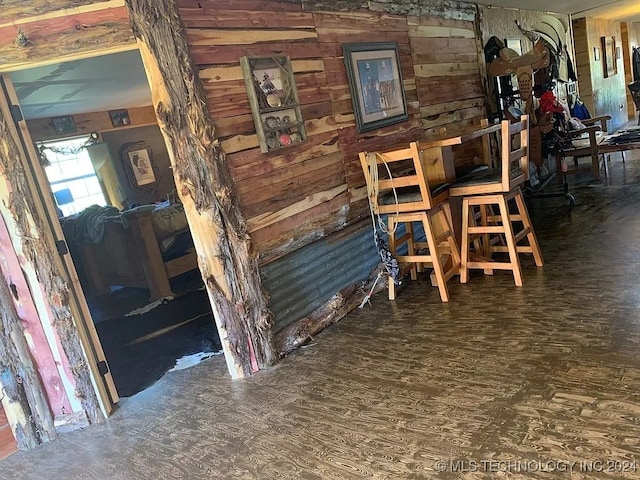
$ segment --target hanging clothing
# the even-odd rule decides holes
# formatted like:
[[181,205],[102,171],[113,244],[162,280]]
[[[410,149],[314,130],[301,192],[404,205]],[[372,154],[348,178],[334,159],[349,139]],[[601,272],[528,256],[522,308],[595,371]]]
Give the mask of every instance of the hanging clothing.
[[569,81],[577,82],[577,76],[570,56],[567,49],[566,44],[565,47],[565,54],[567,61],[567,65],[568,75]]
[[581,120],[591,119],[591,115],[585,104],[578,98],[577,98],[573,107],[571,110],[571,115]]
[[633,47],[632,61],[633,77],[634,81],[640,81],[640,47]]
[[493,36],[487,41],[484,47],[485,60],[487,65],[491,64],[494,59],[498,58],[500,50],[504,48],[504,42],[497,37]]
[[540,98],[540,105],[539,109],[540,113],[545,114],[553,112],[554,113],[563,113],[564,111],[563,107],[559,104],[554,94],[550,91],[545,91]]

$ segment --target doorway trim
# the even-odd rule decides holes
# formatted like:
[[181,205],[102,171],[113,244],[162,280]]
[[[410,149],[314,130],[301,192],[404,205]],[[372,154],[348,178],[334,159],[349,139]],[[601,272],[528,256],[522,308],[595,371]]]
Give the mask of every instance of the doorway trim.
[[[13,143],[20,162],[4,173],[15,195],[20,195],[19,204],[14,208],[28,218],[14,218],[19,233],[24,237],[32,235],[31,248],[38,248],[42,251],[31,252],[32,258],[25,258],[37,272],[37,277],[29,282],[36,302],[39,288],[48,298],[50,321],[54,324],[57,335],[67,337],[62,344],[75,377],[75,389],[79,391],[82,406],[92,423],[100,422],[112,412],[113,404],[119,400],[113,381],[106,365],[106,360],[97,336],[76,271],[67,249],[65,254],[66,244],[56,212],[49,186],[24,120],[19,112],[19,106],[16,94],[9,79],[0,73],[1,99],[3,112],[7,122],[13,120],[12,139],[6,139]],[[39,261],[46,266],[37,267],[34,256],[48,257]],[[74,331],[78,333],[79,345],[71,338]],[[57,248],[60,255],[52,254]]]

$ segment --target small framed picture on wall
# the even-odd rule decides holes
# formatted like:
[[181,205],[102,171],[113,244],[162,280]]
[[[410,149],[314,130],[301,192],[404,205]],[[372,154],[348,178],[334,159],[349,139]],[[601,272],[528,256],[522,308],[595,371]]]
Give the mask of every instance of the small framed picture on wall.
[[157,167],[154,161],[151,147],[142,142],[124,144],[121,148],[121,158],[131,186],[143,190],[154,190],[158,181],[158,174]]
[[616,44],[615,37],[607,36],[602,36],[601,39],[602,54],[603,66],[603,73],[605,78],[611,77],[616,75],[617,73]]
[[344,58],[354,110],[357,130],[360,133],[376,129],[407,120],[408,115],[400,67],[397,43],[361,43],[343,45]]
[[129,125],[131,123],[128,112],[126,109],[117,110],[109,111],[109,114],[111,121],[113,127],[119,127]]
[[52,118],[53,126],[56,134],[67,134],[76,133],[77,129],[74,120],[72,116],[68,115],[69,116],[64,116]]

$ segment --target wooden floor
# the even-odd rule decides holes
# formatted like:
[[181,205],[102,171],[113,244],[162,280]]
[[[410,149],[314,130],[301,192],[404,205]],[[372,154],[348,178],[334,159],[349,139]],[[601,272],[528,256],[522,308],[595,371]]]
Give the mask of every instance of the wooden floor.
[[612,157],[610,183],[572,188],[578,204],[571,211],[564,199],[533,200],[529,207],[546,262],[539,270],[530,258],[523,262],[524,288],[516,288],[509,272],[498,272],[491,278],[474,271],[466,286],[454,279],[450,285],[451,303],[444,304],[426,279],[408,284],[394,303],[387,300],[384,292],[373,298],[372,305],[351,314],[272,369],[246,381],[229,381],[221,355],[190,369],[168,374],[150,389],[124,401],[107,424],[68,434],[30,453],[19,452],[0,463],[2,479],[200,479],[255,478],[325,479],[380,478],[388,479],[475,478],[543,479],[574,478],[639,478],[640,446],[640,155],[624,164]]

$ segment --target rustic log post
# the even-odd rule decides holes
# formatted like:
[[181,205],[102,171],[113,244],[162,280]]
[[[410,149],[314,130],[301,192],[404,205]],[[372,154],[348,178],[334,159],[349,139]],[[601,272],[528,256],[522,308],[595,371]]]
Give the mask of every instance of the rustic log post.
[[125,0],[129,7],[132,27],[140,48],[144,65],[150,80],[154,109],[169,151],[177,189],[184,205],[199,260],[199,266],[206,286],[230,373],[235,378],[244,376],[275,363],[277,356],[273,343],[272,327],[273,320],[261,282],[258,266],[258,255],[247,232],[246,222],[240,210],[234,184],[224,154],[214,134],[213,123],[207,110],[206,95],[191,58],[185,32],[175,0]]
[[6,413],[20,449],[26,449],[33,448],[43,442],[51,440],[56,436],[52,415],[41,383],[26,342],[18,313],[12,300],[9,288],[5,282],[0,279],[0,303],[2,307],[0,313],[0,394]]
[[[9,210],[16,229],[22,240],[22,250],[26,261],[33,266],[50,306],[56,331],[74,375],[76,393],[91,423],[98,423],[105,420],[92,382],[87,362],[69,306],[69,288],[59,261],[53,256],[57,254],[53,241],[47,241],[44,213],[37,207],[35,199],[36,191],[23,160],[23,153],[19,145],[19,135],[10,114],[3,107],[0,111],[0,176],[5,178],[10,187],[8,198],[2,198]],[[7,94],[4,90],[4,82],[0,80],[1,94]]]

